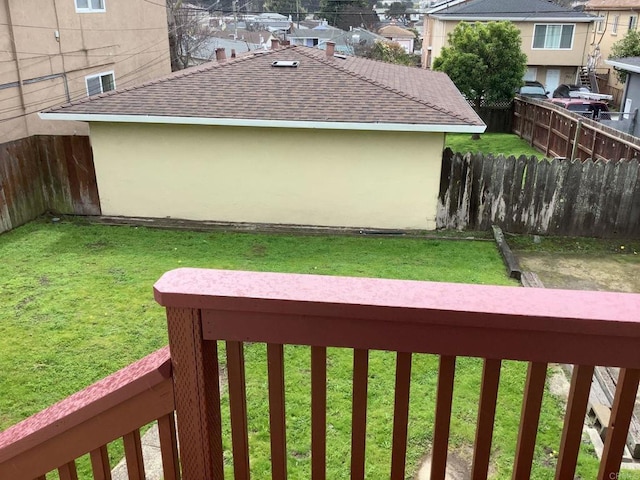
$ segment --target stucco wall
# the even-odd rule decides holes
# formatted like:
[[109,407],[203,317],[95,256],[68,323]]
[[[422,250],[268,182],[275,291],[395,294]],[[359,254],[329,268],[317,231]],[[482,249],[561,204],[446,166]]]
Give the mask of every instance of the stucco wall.
[[434,229],[444,134],[434,133],[337,131],[324,130],[92,123],[91,135],[102,213],[107,215],[223,221],[403,229]]

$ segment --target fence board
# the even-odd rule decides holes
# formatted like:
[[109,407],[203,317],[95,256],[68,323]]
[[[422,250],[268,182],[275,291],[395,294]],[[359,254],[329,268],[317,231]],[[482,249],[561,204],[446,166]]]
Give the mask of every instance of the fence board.
[[488,229],[493,223],[512,233],[526,233],[606,237],[640,237],[640,165],[637,159],[614,162],[590,159],[585,161],[556,158],[552,160],[539,160],[534,157],[513,157],[453,154],[443,164],[443,170],[448,164],[449,172],[443,171],[443,176],[453,179],[448,189],[443,183],[440,193],[437,220],[437,228]]
[[91,147],[88,137],[70,136],[35,136],[0,145],[0,233],[14,228],[30,221],[48,210],[63,214],[97,215],[101,213]]

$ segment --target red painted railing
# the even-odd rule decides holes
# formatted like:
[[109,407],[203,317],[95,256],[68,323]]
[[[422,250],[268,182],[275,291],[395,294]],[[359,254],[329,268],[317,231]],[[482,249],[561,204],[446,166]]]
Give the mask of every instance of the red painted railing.
[[640,374],[640,295],[596,292],[564,291],[356,278],[184,269],[169,272],[155,284],[156,299],[167,308],[183,474],[185,479],[222,478],[223,456],[217,342],[226,340],[226,348],[234,474],[236,479],[250,478],[243,341],[267,343],[272,477],[285,479],[287,466],[283,344],[311,346],[311,471],[313,480],[326,478],[327,347],[344,347],[354,351],[351,478],[364,478],[369,349],[397,351],[391,479],[404,479],[410,375],[413,353],[440,354],[431,468],[431,479],[444,479],[447,456],[456,356],[483,357],[484,365],[471,478],[487,478],[501,362],[504,358],[529,362],[512,478],[529,479],[548,362],[575,364],[556,472],[558,479],[573,479],[594,365],[622,367],[598,478],[613,479],[620,466]]
[[108,459],[107,444],[122,437],[124,445],[129,479],[145,479],[139,429],[155,420],[158,424],[165,480],[179,479],[179,475],[174,417],[174,400],[169,351],[166,347],[158,351],[0,433],[0,480],[44,479],[47,473],[57,469],[60,480],[77,479],[76,460],[84,454],[90,454],[94,479],[111,479],[111,466]]
[[[95,479],[110,479],[105,444],[119,437],[124,437],[130,478],[143,478],[138,428],[158,418],[161,430],[165,479],[180,478],[192,480],[223,478],[224,465],[218,343],[225,342],[234,478],[248,480],[250,473],[244,342],[267,343],[269,421],[272,478],[286,479],[288,459],[286,425],[284,344],[307,345],[311,351],[311,478],[326,479],[327,385],[327,346],[353,349],[353,407],[351,414],[351,458],[345,465],[353,479],[364,479],[370,349],[396,351],[396,372],[390,479],[404,479],[412,361],[414,352],[440,355],[430,478],[444,480],[457,356],[483,357],[484,361],[471,478],[486,479],[490,462],[496,403],[502,360],[509,359],[529,362],[512,478],[529,479],[548,362],[575,364],[556,471],[556,479],[573,479],[594,365],[622,367],[599,472],[599,479],[617,478],[640,375],[640,295],[594,292],[584,292],[299,275],[182,269],[167,273],[155,284],[156,299],[167,308],[171,363],[166,348],[0,434],[0,479],[43,479],[46,472],[57,469],[62,479],[75,479],[74,459],[90,451]],[[178,465],[173,417],[174,404],[177,415],[181,469]]]

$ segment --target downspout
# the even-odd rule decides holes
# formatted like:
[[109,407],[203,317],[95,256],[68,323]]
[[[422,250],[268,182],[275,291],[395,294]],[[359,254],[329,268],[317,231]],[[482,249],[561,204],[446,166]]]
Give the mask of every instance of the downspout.
[[65,63],[65,57],[63,53],[61,44],[62,38],[60,31],[60,25],[57,6],[56,0],[52,0],[56,19],[56,28],[57,33],[56,40],[58,44],[62,67],[62,73],[63,81],[67,102],[71,102],[71,100]]
[[24,121],[27,136],[29,136],[29,125],[26,118],[27,115],[26,106],[24,95],[23,80],[17,46],[15,40],[11,10],[10,4],[10,0],[5,0],[7,14],[8,26],[11,48],[15,63],[17,72],[19,93],[20,97],[20,102],[23,114],[22,117]]

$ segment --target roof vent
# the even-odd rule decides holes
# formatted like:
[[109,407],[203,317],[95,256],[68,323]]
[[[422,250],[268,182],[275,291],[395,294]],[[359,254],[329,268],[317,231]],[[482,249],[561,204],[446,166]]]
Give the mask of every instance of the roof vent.
[[347,59],[347,56],[343,54],[336,54],[338,53],[334,54],[334,58],[337,58],[345,60]]
[[275,61],[271,63],[272,67],[285,67],[294,68],[298,67],[298,66],[300,62],[298,61]]

